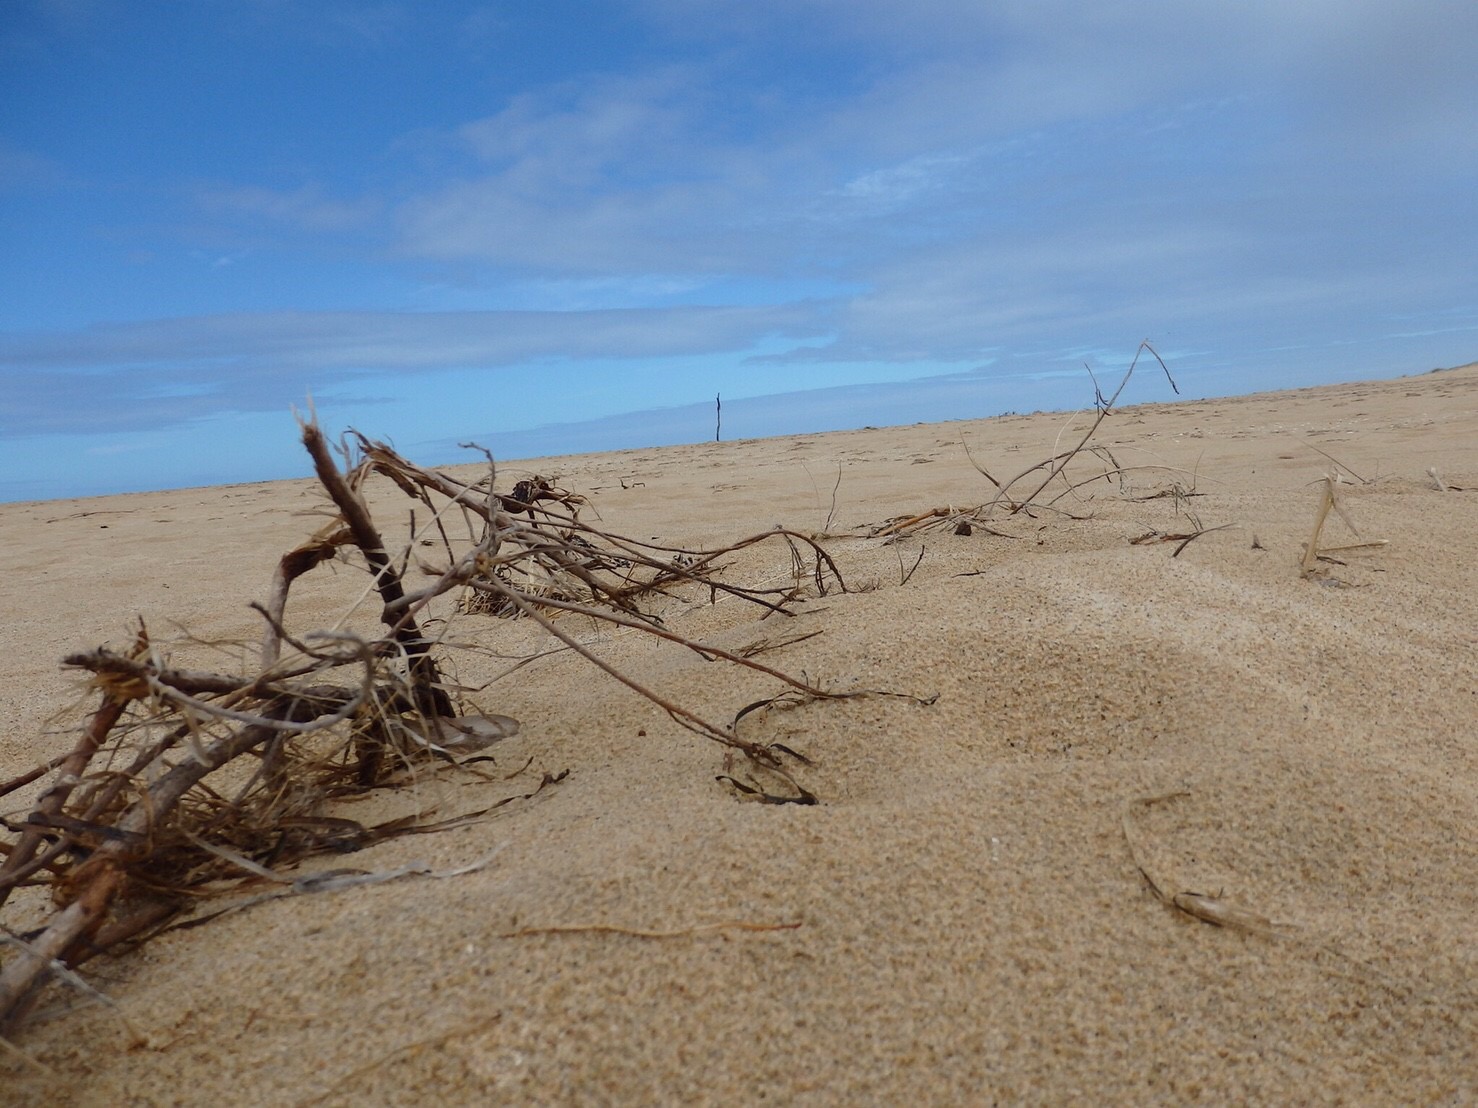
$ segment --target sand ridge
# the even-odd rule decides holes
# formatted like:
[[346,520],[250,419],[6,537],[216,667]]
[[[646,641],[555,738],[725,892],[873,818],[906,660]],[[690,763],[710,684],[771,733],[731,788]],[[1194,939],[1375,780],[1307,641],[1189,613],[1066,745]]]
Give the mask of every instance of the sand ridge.
[[[723,753],[568,654],[525,667],[483,698],[525,726],[497,751],[500,766],[570,774],[557,786],[470,829],[382,844],[350,859],[376,871],[419,861],[447,870],[499,851],[487,869],[444,881],[409,881],[264,904],[92,968],[142,1042],[107,1008],[83,1005],[34,1024],[19,1042],[52,1076],[0,1057],[4,1094],[18,1103],[816,1103],[1142,1102],[1159,1099],[1356,1103],[1462,1102],[1478,1097],[1478,600],[1478,365],[1419,377],[1115,411],[1099,433],[1121,463],[1169,466],[1197,497],[1145,499],[1170,469],[1082,489],[1073,514],[1007,519],[995,534],[929,533],[891,545],[854,535],[830,544],[854,591],[818,599],[783,629],[736,603],[673,609],[679,627],[733,650],[800,628],[824,632],[766,655],[771,662],[841,687],[887,688],[938,699],[875,698],[811,704],[745,721],[807,754],[801,778],[822,800],[813,808],[745,803],[719,782]],[[316,527],[324,504],[308,481],[0,506],[0,567],[13,586],[1,670],[0,777],[67,747],[77,717],[54,717],[78,692],[56,661],[66,651],[124,639],[136,612],[162,637],[173,620],[205,639],[255,638],[253,612],[276,558]],[[1048,455],[1069,417],[1038,415],[510,463],[503,478],[555,472],[615,531],[695,546],[774,527],[840,530],[991,494],[968,458],[1008,475]],[[772,682],[616,633],[600,642],[601,655],[717,719],[774,690]],[[1389,539],[1306,581],[1297,569],[1331,455],[1354,474],[1340,494],[1362,537]],[[1167,888],[1222,896],[1275,924],[1273,935],[1210,926],[1158,901],[1138,866]],[[298,621],[332,620],[357,581],[327,572],[295,601]],[[487,785],[437,777],[422,796],[465,810],[487,803]],[[1186,512],[1216,527],[1184,548],[1129,540],[1186,526]],[[686,933],[519,932],[575,925]],[[487,632],[521,642],[527,625],[490,620]],[[795,928],[709,928],[726,920]]]

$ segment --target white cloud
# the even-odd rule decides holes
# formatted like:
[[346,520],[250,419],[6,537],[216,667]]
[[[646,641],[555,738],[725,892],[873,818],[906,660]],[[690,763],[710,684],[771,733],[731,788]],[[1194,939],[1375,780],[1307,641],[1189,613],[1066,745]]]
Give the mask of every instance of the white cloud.
[[769,248],[788,219],[786,195],[795,189],[795,159],[791,153],[723,138],[714,126],[715,101],[725,95],[710,84],[713,75],[699,67],[674,67],[636,76],[602,78],[521,95],[501,113],[461,126],[456,136],[475,163],[472,171],[407,201],[398,212],[402,248],[408,255],[444,259],[468,259],[539,273],[599,275],[614,273],[710,274],[768,268]]

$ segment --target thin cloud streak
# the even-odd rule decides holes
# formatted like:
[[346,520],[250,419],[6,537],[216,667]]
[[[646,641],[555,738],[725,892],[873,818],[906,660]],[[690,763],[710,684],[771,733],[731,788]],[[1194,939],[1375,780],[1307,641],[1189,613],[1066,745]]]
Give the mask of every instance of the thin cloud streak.
[[14,380],[0,400],[0,433],[16,436],[89,430],[161,427],[228,411],[281,410],[312,392],[348,382],[373,389],[376,376],[443,372],[460,367],[496,371],[554,358],[657,359],[731,352],[772,336],[797,341],[825,335],[827,305],[812,302],[776,307],[739,307],[561,312],[361,313],[281,313],[194,318],[96,326],[79,333],[0,336],[0,370]]

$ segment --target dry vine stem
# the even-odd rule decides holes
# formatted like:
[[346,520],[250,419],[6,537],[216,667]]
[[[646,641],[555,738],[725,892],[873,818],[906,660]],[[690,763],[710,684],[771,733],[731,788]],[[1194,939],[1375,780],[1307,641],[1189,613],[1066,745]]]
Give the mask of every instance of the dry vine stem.
[[[334,799],[401,781],[408,766],[485,746],[518,730],[516,720],[475,710],[442,674],[453,640],[426,634],[432,616],[444,627],[449,606],[531,619],[551,636],[666,710],[673,719],[782,782],[770,802],[815,802],[781,764],[787,750],[743,738],[626,676],[561,626],[557,614],[576,614],[660,637],[702,657],[752,669],[813,700],[841,695],[744,656],[710,647],[668,630],[643,602],[684,590],[740,598],[771,614],[787,615],[808,597],[847,587],[831,557],[814,540],[793,531],[766,532],[720,549],[684,552],[600,531],[578,518],[583,499],[539,478],[518,483],[509,496],[494,492],[496,469],[474,484],[413,465],[385,445],[354,436],[358,461],[341,471],[319,427],[305,422],[301,437],[334,513],[327,525],[279,560],[262,613],[266,623],[257,671],[237,676],[175,667],[141,625],[129,650],[76,653],[64,661],[89,673],[101,700],[69,754],[0,787],[3,796],[56,771],[24,819],[0,821],[16,838],[0,842],[0,906],[23,885],[48,885],[56,907],[43,926],[5,947],[0,969],[0,1036],[15,1030],[50,981],[125,940],[147,938],[201,897],[275,874],[316,853],[357,849],[393,836],[462,826],[514,800],[528,800],[565,776],[545,773],[535,788],[472,813],[431,820],[431,812],[370,827],[332,813]],[[288,599],[294,580],[330,560],[355,562],[368,572],[382,630],[378,637],[341,631],[294,634],[288,626]],[[397,564],[360,491],[377,474],[430,510],[446,558],[442,566],[419,566],[431,583],[409,589],[404,575],[416,537]],[[793,566],[791,584],[776,588],[749,587],[724,578],[725,558],[765,541],[787,545]],[[443,522],[461,515],[470,537],[459,553]]]
[[[1095,416],[1087,430],[1070,450],[1055,451],[1050,457],[1027,468],[1008,480],[1000,481],[971,457],[971,464],[996,490],[992,500],[973,508],[938,507],[885,521],[871,530],[875,537],[895,536],[931,528],[958,527],[962,521],[978,524],[997,517],[997,513],[1032,515],[1034,510],[1062,511],[1054,506],[1058,501],[1087,485],[1124,476],[1139,469],[1162,470],[1164,466],[1122,466],[1105,447],[1090,445],[1100,426],[1112,411],[1142,357],[1147,354],[1156,360],[1176,394],[1178,389],[1163,360],[1148,340],[1141,342],[1129,367],[1112,394],[1105,398],[1095,382]],[[1072,479],[1067,474],[1068,466],[1085,453],[1096,456],[1104,465],[1087,477]],[[1026,495],[1012,494],[1012,489],[1037,473],[1045,473]],[[1065,486],[1054,496],[1044,500],[1043,495],[1056,480]]]

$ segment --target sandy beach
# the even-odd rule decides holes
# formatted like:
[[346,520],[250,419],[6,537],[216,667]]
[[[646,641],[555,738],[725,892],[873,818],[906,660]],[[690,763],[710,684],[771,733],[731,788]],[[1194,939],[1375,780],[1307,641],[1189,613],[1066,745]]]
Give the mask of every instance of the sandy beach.
[[[1011,476],[1077,441],[1094,415],[1055,413],[546,459],[500,466],[500,488],[536,472],[589,499],[584,512],[612,532],[693,549],[782,527],[821,535],[847,584],[772,618],[742,601],[677,594],[660,613],[670,629],[838,689],[907,693],[816,702],[745,717],[742,734],[800,752],[794,775],[819,804],[763,804],[724,783],[726,752],[568,651],[535,658],[540,632],[530,621],[466,615],[456,631],[479,645],[454,671],[480,707],[521,721],[484,777],[434,764],[408,786],[342,805],[358,821],[426,811],[445,818],[531,793],[546,773],[563,779],[464,828],[396,839],[309,867],[480,869],[264,902],[83,967],[113,1006],[58,987],[0,1055],[0,1101],[9,1104],[553,1104],[1474,1103],[1478,1091],[1478,364],[1408,377],[1219,400],[1133,406],[1133,383],[1094,437],[1122,470],[1034,512],[996,513],[986,526],[874,534],[886,519],[986,504],[995,491],[976,467]],[[326,522],[327,503],[312,480],[0,506],[0,569],[8,583],[0,667],[0,781],[70,748],[94,698],[59,661],[68,652],[127,642],[139,617],[189,665],[240,669],[262,632],[256,611],[278,558]],[[774,681],[644,635],[567,621],[603,660],[716,721],[780,690]],[[304,578],[289,613],[297,628],[331,625],[364,592],[364,575],[327,566]],[[787,580],[791,554],[773,544],[747,551],[730,572],[750,580]],[[1313,574],[1301,562],[1331,472],[1345,517],[1331,512]],[[377,517],[404,540],[409,501],[391,485],[370,490]],[[0,916],[15,931],[37,926],[50,902],[27,889]],[[21,819],[40,785],[0,798],[0,815]]]

